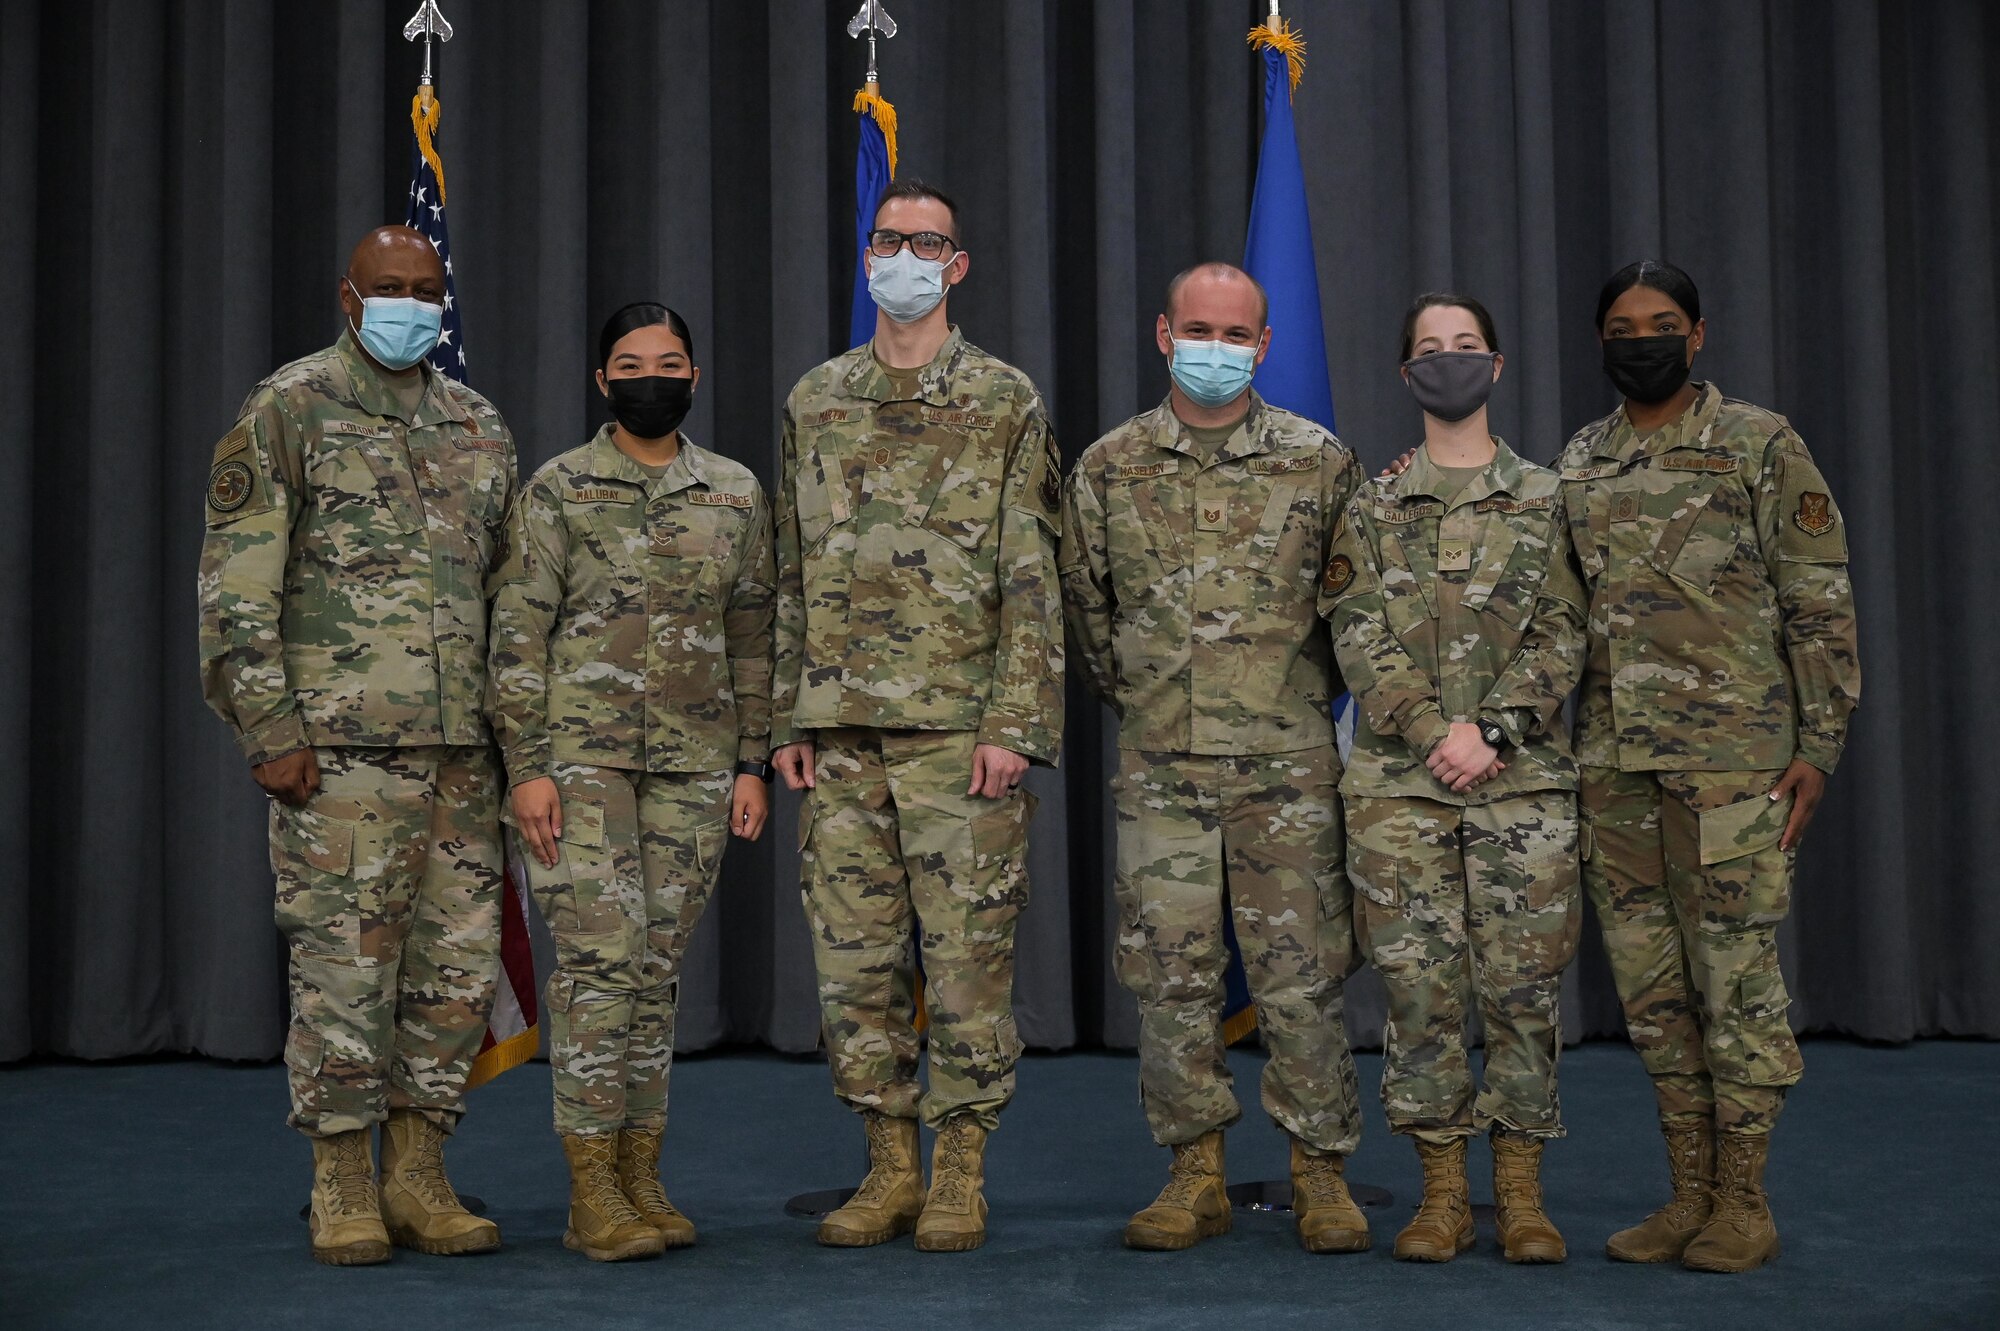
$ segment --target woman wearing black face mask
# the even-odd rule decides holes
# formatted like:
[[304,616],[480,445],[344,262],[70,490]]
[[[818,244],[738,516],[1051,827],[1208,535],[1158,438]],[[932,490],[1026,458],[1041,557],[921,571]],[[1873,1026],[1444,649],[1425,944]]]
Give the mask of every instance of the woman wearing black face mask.
[[1574,541],[1591,600],[1589,648],[1575,726],[1585,850],[1584,873],[1634,1043],[1652,1080],[1671,1167],[1673,1200],[1606,1245],[1612,1258],[1727,1272],[1749,1270],[1778,1255],[1778,1239],[1761,1183],[1770,1133],[1802,1064],[1784,1016],[1788,1001],[1776,954],[1776,928],[1789,909],[1794,854],[1840,753],[1859,690],[1855,619],[1841,516],[1804,444],[1785,419],[1688,378],[1706,334],[1695,284],[1678,268],[1651,261],[1624,267],[1605,284],[1596,310],[1606,372],[1625,400],[1617,411],[1577,433],[1558,462]]
[[766,820],[774,578],[772,524],[766,500],[750,470],[688,441],[678,432],[699,377],[686,324],[665,306],[643,302],[614,313],[600,334],[598,384],[616,417],[593,440],[543,466],[515,504],[492,612],[488,710],[507,765],[512,822],[530,852],[529,880],[557,942],[557,967],[547,989],[556,1124],[573,1177],[566,1245],[596,1260],[623,1260],[693,1243],[695,1227],[668,1202],[657,1177],[681,954],[716,880],[729,835],[756,840]]
[[[1357,937],[1389,990],[1383,1100],[1392,1130],[1412,1138],[1424,1166],[1424,1199],[1393,1249],[1400,1260],[1449,1261],[1474,1242],[1466,1161],[1469,1139],[1490,1132],[1497,1230],[1510,1262],[1562,1262],[1567,1247],[1542,1207],[1539,1164],[1544,1141],[1563,1135],[1556,1084],[1559,980],[1577,945],[1576,771],[1560,712],[1582,668],[1584,595],[1574,570],[1556,474],[1522,459],[1488,431],[1486,401],[1502,368],[1491,318],[1474,299],[1434,293],[1416,300],[1405,321],[1402,374],[1423,413],[1425,442],[1401,474],[1361,487],[1345,512],[1322,583],[1320,608],[1331,624],[1342,676],[1360,705],[1352,752],[1341,783]],[[1465,1041],[1467,995],[1476,1001],[1485,1029],[1484,1076],[1475,1082]]]

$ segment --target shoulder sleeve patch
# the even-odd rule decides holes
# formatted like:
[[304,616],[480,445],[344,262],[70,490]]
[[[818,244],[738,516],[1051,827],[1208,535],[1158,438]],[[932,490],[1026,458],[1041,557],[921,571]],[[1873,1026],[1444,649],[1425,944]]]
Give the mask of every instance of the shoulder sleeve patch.
[[1351,558],[1343,553],[1336,553],[1330,560],[1325,570],[1322,585],[1325,592],[1330,595],[1338,595],[1346,590],[1354,580],[1354,567]]
[[1829,495],[1824,492],[1801,491],[1798,508],[1791,519],[1799,529],[1809,536],[1817,538],[1825,535],[1833,530],[1835,524]]

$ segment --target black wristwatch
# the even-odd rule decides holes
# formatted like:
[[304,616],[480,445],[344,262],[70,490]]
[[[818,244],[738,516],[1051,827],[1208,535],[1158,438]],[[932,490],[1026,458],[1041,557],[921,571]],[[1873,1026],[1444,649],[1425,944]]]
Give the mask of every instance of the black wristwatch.
[[774,773],[773,765],[768,760],[745,760],[738,763],[735,770],[737,775],[755,777],[768,782],[772,780]]
[[1483,741],[1497,752],[1506,750],[1510,742],[1504,729],[1495,721],[1489,718],[1481,717],[1475,723]]

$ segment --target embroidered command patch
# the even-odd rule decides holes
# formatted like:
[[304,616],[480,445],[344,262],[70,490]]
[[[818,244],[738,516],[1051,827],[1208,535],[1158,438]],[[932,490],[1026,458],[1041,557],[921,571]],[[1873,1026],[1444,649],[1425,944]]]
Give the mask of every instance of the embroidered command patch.
[[1835,520],[1832,514],[1829,496],[1825,493],[1806,491],[1801,494],[1798,509],[1793,518],[1794,523],[1805,533],[1814,537],[1823,536],[1833,529]]
[[750,508],[753,503],[753,496],[748,493],[738,493],[695,491],[689,491],[686,496],[689,502],[699,505],[720,506],[728,506],[738,508]]
[[1323,582],[1324,588],[1328,593],[1337,594],[1344,591],[1353,581],[1354,569],[1350,558],[1343,554],[1337,554],[1330,560],[1325,571]]
[[209,484],[208,502],[211,509],[219,513],[229,513],[241,508],[251,496],[254,488],[253,476],[247,464],[239,460],[230,460],[213,467]]

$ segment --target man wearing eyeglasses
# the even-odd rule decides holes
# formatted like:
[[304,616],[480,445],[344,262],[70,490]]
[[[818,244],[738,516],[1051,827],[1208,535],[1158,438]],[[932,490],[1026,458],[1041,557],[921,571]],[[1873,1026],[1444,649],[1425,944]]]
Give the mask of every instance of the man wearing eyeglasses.
[[[808,791],[800,817],[803,898],[815,948],[824,1031],[837,1094],[863,1117],[872,1166],[852,1200],[822,1222],[821,1244],[871,1247],[913,1230],[922,1251],[968,1251],[984,1241],[983,1144],[1012,1092],[1020,1045],[1011,1011],[1015,922],[1027,896],[1025,842],[1036,799],[1020,785],[1030,763],[1055,763],[1063,719],[1063,635],[1056,578],[1060,461],[1039,394],[1025,374],[972,346],[947,319],[948,294],[970,267],[953,202],[936,188],[912,179],[884,191],[865,259],[878,316],[873,340],[821,365],[799,381],[785,404],[777,509],[779,586],[772,763],[791,789]],[[930,1027],[930,1085],[919,1087],[912,938],[920,945]],[[937,1133],[928,1192],[918,1151],[918,1117]]]

